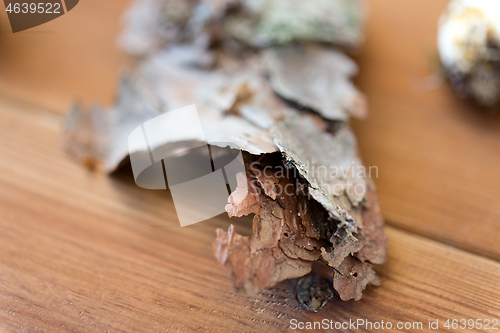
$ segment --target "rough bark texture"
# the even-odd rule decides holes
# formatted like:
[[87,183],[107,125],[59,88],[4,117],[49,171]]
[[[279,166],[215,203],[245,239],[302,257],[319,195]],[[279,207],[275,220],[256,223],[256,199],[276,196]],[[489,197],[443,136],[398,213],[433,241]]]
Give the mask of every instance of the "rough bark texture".
[[[329,1],[295,2],[306,9],[298,13],[276,12],[276,8],[287,7],[286,2],[275,0],[263,7],[250,7],[249,2],[231,1],[141,0],[128,17],[123,41],[131,53],[147,55],[121,83],[116,105],[106,112],[97,109],[89,113],[77,108],[69,114],[65,135],[65,148],[80,160],[102,161],[107,172],[112,172],[127,162],[128,154],[127,137],[134,128],[163,113],[192,104],[196,105],[205,136],[201,138],[181,128],[165,134],[161,142],[152,143],[151,149],[178,149],[204,139],[213,146],[228,141],[244,152],[246,172],[237,175],[238,188],[230,195],[226,210],[231,218],[254,214],[251,237],[240,236],[231,225],[228,231],[218,230],[213,250],[218,261],[230,269],[236,287],[249,293],[259,292],[283,280],[300,277],[309,273],[313,263],[320,262],[330,267],[333,287],[343,300],[360,299],[366,286],[379,283],[372,266],[384,262],[387,242],[373,183],[366,174],[357,172],[363,166],[356,149],[356,141],[348,123],[350,115],[362,117],[367,112],[364,97],[349,80],[357,71],[357,65],[340,51],[312,41],[332,42],[342,45],[357,45],[362,37],[360,33],[362,10],[360,2],[343,0]],[[300,15],[300,25],[276,30],[282,18],[278,15]],[[302,298],[319,306],[325,302],[315,296],[302,294]],[[335,11],[356,18],[349,26]],[[131,155],[148,153],[143,151],[130,151]],[[333,10],[334,16],[324,15]],[[309,286],[307,290],[319,291]]]
[[[282,160],[280,154],[269,154],[262,158],[255,158],[250,155],[246,156],[247,174],[238,176],[238,189],[230,195],[226,210],[231,217],[238,217],[254,213],[252,235],[248,237],[239,236],[232,225],[227,233],[219,229],[214,244],[214,252],[218,261],[231,269],[235,286],[249,292],[259,291],[285,279],[302,276],[309,272],[313,262],[320,261],[330,265],[334,278],[334,287],[343,300],[360,299],[367,284],[378,284],[379,282],[372,268],[373,264],[384,262],[387,239],[383,231],[383,221],[380,216],[373,185],[370,181],[366,197],[356,208],[352,208],[360,218],[355,229],[345,227],[345,222],[332,218],[328,210],[309,194],[310,185],[294,166],[285,167],[287,162]],[[243,241],[247,250],[241,251]],[[347,266],[350,274],[344,274]]]

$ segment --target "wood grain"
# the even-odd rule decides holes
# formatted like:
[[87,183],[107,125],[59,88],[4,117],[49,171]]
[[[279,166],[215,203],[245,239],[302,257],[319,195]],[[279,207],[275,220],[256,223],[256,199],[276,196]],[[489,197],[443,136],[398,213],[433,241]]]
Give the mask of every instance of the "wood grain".
[[500,263],[484,257],[500,260],[500,178],[498,172],[500,161],[500,114],[493,115],[457,98],[446,84],[426,92],[423,78],[435,71],[435,39],[437,19],[448,0],[397,1],[371,0],[366,45],[355,57],[361,68],[357,83],[369,98],[370,116],[367,121],[353,121],[365,165],[378,165],[379,175],[376,181],[390,241],[387,264],[377,268],[382,280],[382,286],[368,289],[360,302],[334,302],[318,314],[305,313],[292,298],[288,285],[281,285],[253,297],[238,294],[233,291],[229,273],[214,260],[211,251],[215,228],[235,223],[239,233],[249,234],[250,219],[232,220],[223,215],[196,225],[180,229],[169,192],[143,190],[134,185],[129,169],[111,177],[88,172],[68,159],[59,147],[61,116],[76,97],[87,105],[94,101],[111,104],[119,74],[131,61],[116,48],[115,39],[120,29],[119,18],[128,2],[85,0],[67,15],[34,29],[12,35],[3,10],[0,14],[0,331],[12,332],[167,331],[288,331],[291,319],[344,321],[360,319],[374,321],[422,321],[425,327],[429,319],[439,319],[441,328],[445,319],[491,319],[500,317]]
[[396,323],[400,321],[422,322],[426,326],[429,319],[438,319],[443,326],[445,319],[478,318],[500,319],[500,264],[460,250],[389,227],[388,263],[377,268],[383,285],[366,291],[361,302],[334,301],[318,314],[305,313],[296,303],[285,284],[253,297],[238,294],[233,291],[228,271],[221,267],[212,256],[211,249],[215,227],[227,227],[230,222],[236,222],[236,228],[244,234],[249,232],[249,219],[230,220],[222,215],[207,222],[183,228],[179,227],[171,199],[166,191],[141,190],[134,183],[129,170],[112,177],[89,172],[68,160],[58,147],[60,117],[4,98],[0,102],[0,331],[18,332],[163,331],[288,331],[291,319],[302,321],[345,321],[360,319]]
[[500,178],[498,174],[500,163],[500,112],[495,115],[457,97],[445,83],[435,90],[427,91],[423,89],[425,77],[433,73],[433,67],[437,66],[436,40],[437,20],[448,1],[395,2],[388,0],[370,1],[370,17],[367,28],[368,38],[362,54],[358,59],[360,65],[359,86],[368,96],[370,115],[368,120],[355,122],[355,131],[358,138],[364,162],[368,165],[378,166],[379,177],[376,181],[384,217],[390,224],[500,261]]

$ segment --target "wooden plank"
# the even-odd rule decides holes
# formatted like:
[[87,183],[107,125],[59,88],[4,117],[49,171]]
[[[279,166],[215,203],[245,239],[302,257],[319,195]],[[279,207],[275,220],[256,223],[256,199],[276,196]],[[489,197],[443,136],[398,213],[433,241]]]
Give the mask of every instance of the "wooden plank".
[[334,301],[318,314],[307,313],[298,306],[286,286],[279,286],[256,296],[247,296],[234,293],[228,272],[217,264],[211,253],[215,227],[227,227],[230,222],[236,222],[236,229],[244,234],[249,232],[249,219],[231,220],[223,216],[185,228],[178,225],[171,199],[166,191],[151,191],[138,188],[127,171],[111,177],[89,172],[68,160],[59,148],[59,117],[0,98],[0,330],[19,332],[64,331],[86,332],[93,331],[176,331],[180,330],[233,331],[288,331],[292,318],[301,321],[319,321],[326,319],[341,322],[362,319],[372,322],[420,322],[428,326],[428,319],[439,320],[442,329],[445,319],[500,319],[500,264],[460,250],[389,227],[387,231],[390,239],[387,264],[377,268],[382,280],[382,286],[368,289],[360,302]]
[[437,56],[435,44],[438,18],[448,1],[395,2],[388,0],[370,1],[370,17],[367,28],[368,40],[359,59],[360,71],[358,83],[363,91],[367,94],[370,108],[370,118],[365,121],[355,121],[355,129],[365,164],[378,166],[380,177],[376,180],[384,218],[390,224],[500,261],[500,223],[500,178],[498,174],[500,162],[500,114],[494,115],[472,104],[459,99],[446,84],[433,91],[422,91],[423,77],[432,74],[432,64],[429,54]]

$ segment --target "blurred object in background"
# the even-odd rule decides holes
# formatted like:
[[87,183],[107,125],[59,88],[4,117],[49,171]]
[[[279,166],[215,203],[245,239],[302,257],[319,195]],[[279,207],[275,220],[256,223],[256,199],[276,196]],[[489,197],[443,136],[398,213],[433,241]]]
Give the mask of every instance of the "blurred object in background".
[[487,106],[497,105],[500,100],[500,1],[484,0],[452,0],[439,20],[438,43],[439,54],[447,76],[454,88],[461,96],[474,98],[480,104]]
[[213,0],[137,0],[125,15],[125,30],[120,39],[120,45],[129,53],[140,56],[150,53],[168,44],[193,44],[205,49],[221,43],[228,47],[247,46],[260,48],[274,44],[282,44],[298,40],[303,41],[307,40],[332,43],[346,47],[358,47],[363,41],[363,33],[366,11],[364,2],[357,0],[315,0],[306,2],[298,0],[223,0],[219,1]]

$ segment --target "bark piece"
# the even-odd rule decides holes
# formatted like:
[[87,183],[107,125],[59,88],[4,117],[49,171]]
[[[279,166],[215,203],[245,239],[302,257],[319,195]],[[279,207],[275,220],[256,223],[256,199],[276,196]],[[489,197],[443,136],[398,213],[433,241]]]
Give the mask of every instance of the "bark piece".
[[104,136],[107,131],[108,121],[106,116],[99,107],[95,106],[87,110],[83,109],[80,105],[74,105],[68,113],[64,121],[63,130],[63,138],[62,140],[63,148],[69,155],[80,163],[91,169],[93,169],[97,167],[105,154],[103,150],[104,143],[108,139]]
[[269,74],[272,87],[279,95],[300,105],[315,111],[325,118],[331,120],[348,120],[349,114],[362,118],[366,116],[367,110],[365,98],[355,87],[350,80],[357,72],[357,66],[354,62],[339,51],[330,49],[313,44],[293,45],[270,48],[264,52],[264,61]]
[[363,262],[369,262],[373,264],[383,264],[386,260],[386,250],[388,243],[388,238],[384,231],[384,221],[379,206],[374,184],[372,180],[368,178],[368,186],[366,195],[362,209],[362,216],[363,226],[358,234],[358,239],[364,245],[358,252],[353,254],[356,257]]
[[370,263],[361,261],[349,255],[342,263],[333,274],[333,285],[335,289],[339,294],[340,298],[345,301],[352,299],[356,300],[360,300],[362,296],[362,292],[368,284],[379,285],[380,281]]
[[[136,127],[166,112],[192,104],[197,106],[199,118],[204,131],[204,137],[190,137],[189,132],[175,133],[166,133],[161,143],[151,143],[153,151],[168,145],[177,150],[179,142],[204,141],[216,145],[229,142],[243,150],[255,154],[270,153],[278,150],[269,132],[241,117],[229,112],[240,99],[241,89],[228,89],[234,87],[241,87],[251,80],[244,74],[229,75],[224,69],[217,71],[199,69],[186,62],[183,56],[186,51],[178,52],[174,49],[154,56],[146,60],[130,75],[124,77],[119,88],[116,106],[105,112],[96,110],[91,113],[76,111],[69,113],[64,133],[69,146],[80,146],[80,151],[85,146],[93,146],[85,148],[88,160],[98,161],[103,160],[105,170],[109,173],[114,171],[126,161],[129,154],[128,143],[128,136]],[[91,143],[89,138],[101,138],[105,138]],[[258,90],[252,90],[252,94],[257,94]]]
[[196,105],[207,143],[230,142],[235,144],[240,148],[253,154],[259,154],[273,152],[277,150],[269,134],[241,117],[237,117],[229,112],[237,102],[241,100],[242,88],[248,81],[243,74],[238,73],[234,74],[228,69],[222,68],[218,70],[201,70],[184,63],[175,52],[169,51],[155,56],[143,63],[140,69],[140,74],[149,83],[151,95],[161,105],[164,112],[192,104]]
[[260,203],[266,199],[259,193],[260,189],[256,187],[254,183],[247,178],[246,174],[238,173],[237,176],[237,183],[238,185],[236,189],[229,197],[229,201],[225,208],[226,211],[230,217],[239,217],[259,213],[261,207]]
[[227,51],[239,53],[250,47],[259,48],[296,41],[313,41],[330,43],[347,47],[358,47],[363,41],[363,28],[366,14],[364,2],[360,0],[311,0],[307,2],[295,0],[246,1],[240,0],[136,0],[126,14],[124,21],[124,30],[118,43],[128,52],[134,55],[144,56],[180,43],[195,45],[201,50],[207,50],[211,45],[218,44]]
[[356,0],[314,0],[310,1],[292,0],[268,0],[263,9],[262,18],[258,26],[260,35],[274,43],[283,44],[299,40],[303,40],[326,42],[344,46],[355,47],[360,45],[363,40],[363,29],[365,17],[364,2]]
[[201,50],[206,50],[209,44],[216,36],[217,29],[213,28],[214,23],[221,19],[226,9],[233,1],[223,0],[219,1],[207,0],[202,1],[192,0],[136,0],[124,16],[124,30],[119,39],[120,46],[131,54],[138,56],[144,56],[166,48],[171,45],[184,43],[194,45]]
[[[230,247],[230,243],[227,237],[218,237],[214,243],[215,254],[219,261],[225,264],[232,272],[236,287],[251,292],[257,292],[274,284],[289,276],[294,276],[310,269],[312,263],[319,260],[327,263],[333,271],[343,269],[347,265],[354,265],[354,255],[363,266],[356,274],[357,279],[345,281],[337,277],[339,292],[343,292],[343,297],[357,298],[366,285],[367,281],[376,281],[370,260],[377,262],[385,261],[385,249],[387,239],[379,223],[376,199],[373,193],[373,186],[368,190],[366,206],[364,201],[354,209],[359,212],[360,222],[356,233],[349,235],[342,222],[331,217],[326,208],[308,194],[309,183],[293,165],[285,168],[278,154],[270,154],[257,158],[245,154],[247,167],[246,182],[242,174],[238,174],[239,186],[231,195],[226,209],[230,216],[240,216],[254,214],[252,234],[247,240],[248,251],[225,252],[223,257],[218,249]],[[240,262],[251,263],[252,271],[248,274],[236,264]],[[222,231],[217,231],[218,235],[227,235]],[[363,251],[365,241],[368,249]],[[236,255],[240,259],[233,259]]]
[[359,187],[363,189],[367,186],[364,179],[357,173],[357,169],[363,169],[357,155],[354,137],[350,130],[346,127],[342,127],[334,134],[319,130],[311,115],[303,114],[298,114],[273,127],[272,131],[276,144],[285,156],[288,161],[296,167],[301,176],[305,178],[309,184],[309,194],[328,211],[331,218],[339,222],[339,226],[343,231],[337,231],[337,236],[341,238],[339,245],[343,244],[347,245],[344,240],[351,242],[358,241],[354,235],[358,230],[358,224],[350,213],[355,209],[364,198],[364,193],[354,191]]
[[[66,141],[75,155],[103,161],[109,173],[127,162],[129,135],[136,127],[166,112],[195,103],[204,132],[191,133],[187,128],[171,128],[155,141],[147,140],[152,151],[173,152],[203,141],[223,147],[229,142],[242,150],[247,170],[237,175],[238,188],[229,196],[226,210],[231,218],[254,214],[251,237],[240,236],[231,225],[227,232],[219,229],[213,247],[217,260],[230,269],[235,287],[248,293],[259,292],[283,280],[301,277],[309,273],[313,264],[320,262],[334,276],[333,285],[343,299],[358,299],[367,284],[378,282],[372,266],[384,261],[387,242],[373,186],[363,174],[349,172],[362,166],[356,150],[356,142],[347,122],[350,115],[362,116],[365,111],[364,99],[349,80],[358,71],[355,64],[338,51],[304,42],[310,40],[354,45],[359,42],[359,24],[362,13],[349,13],[360,5],[360,1],[337,0],[304,2],[273,0],[267,3],[236,0],[142,0],[135,9],[139,16],[132,19],[124,38],[129,38],[129,52],[146,56],[121,83],[116,105],[107,112],[83,113],[78,110],[70,114],[66,128]],[[318,309],[323,303],[312,287],[308,307]],[[274,29],[283,24],[286,36],[277,35]],[[272,45],[292,40],[300,43],[277,47]],[[290,12],[290,3],[304,9]],[[367,191],[355,192],[356,186],[365,187]],[[283,21],[282,15],[298,18]],[[269,47],[263,54],[258,48]],[[132,154],[149,152],[131,150]]]
[[[365,269],[360,271],[358,279],[345,286],[343,281],[338,287],[353,289],[357,292],[365,287],[365,278],[372,280],[371,273],[372,262],[382,262],[385,258],[386,240],[378,214],[375,196],[353,195],[346,186],[347,182],[367,184],[361,175],[340,173],[342,167],[361,166],[352,133],[346,125],[333,125],[317,115],[292,109],[270,93],[270,86],[259,76],[249,74],[231,75],[223,70],[215,72],[192,68],[168,53],[145,62],[133,76],[124,80],[118,104],[109,114],[110,133],[108,157],[114,155],[114,168],[129,154],[126,147],[128,131],[164,111],[167,103],[176,106],[194,98],[205,111],[199,114],[208,140],[236,142],[241,150],[246,150],[247,173],[238,175],[238,188],[230,196],[226,209],[229,215],[236,217],[255,213],[251,237],[239,236],[232,227],[226,232],[218,230],[214,250],[217,259],[231,270],[235,286],[249,293],[255,293],[286,279],[300,277],[310,272],[312,263],[319,261],[327,262],[334,269],[339,269],[347,259],[356,256]],[[168,146],[172,148],[198,138],[171,132],[152,149]],[[337,173],[321,173],[319,166],[337,167]],[[337,194],[326,191],[327,185],[336,186],[342,190]],[[253,118],[241,111],[246,108],[248,112],[256,111]],[[260,125],[253,125],[247,117]]]
[[214,245],[214,252],[217,260],[222,264],[230,268],[231,270],[235,287],[250,294],[259,292],[268,287],[286,279],[294,278],[302,276],[310,272],[311,268],[311,263],[298,260],[292,260],[286,256],[276,248],[262,248],[251,250],[250,238],[235,233],[233,224],[231,225],[227,233],[220,229],[216,230],[217,235]]

